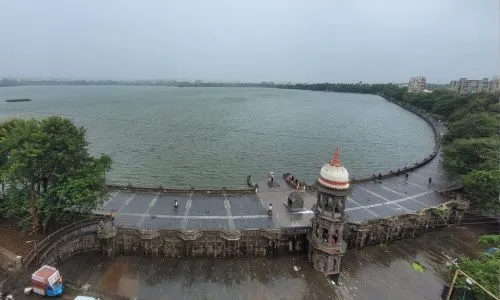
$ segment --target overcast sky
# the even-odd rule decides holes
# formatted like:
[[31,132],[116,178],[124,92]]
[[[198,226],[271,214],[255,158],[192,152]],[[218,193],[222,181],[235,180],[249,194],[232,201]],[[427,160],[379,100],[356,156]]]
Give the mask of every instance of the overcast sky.
[[190,79],[235,81],[350,82],[402,82],[415,75],[422,75],[432,82],[446,82],[459,77],[479,78],[500,75],[500,0],[226,0],[132,1],[120,0],[50,1],[0,0],[0,76],[60,78],[109,79]]

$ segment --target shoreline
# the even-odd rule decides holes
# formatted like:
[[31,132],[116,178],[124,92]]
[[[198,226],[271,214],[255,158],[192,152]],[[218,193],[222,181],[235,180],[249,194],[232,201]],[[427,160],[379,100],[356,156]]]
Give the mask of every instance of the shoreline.
[[[434,150],[421,161],[410,163],[398,170],[391,170],[381,173],[383,179],[398,176],[419,169],[433,160],[440,152],[440,136],[446,129],[443,123],[439,123],[431,116],[424,111],[408,104],[402,103],[397,100],[382,93],[368,95],[378,96],[387,101],[402,108],[407,111],[419,117],[427,123],[431,129],[434,136]],[[251,179],[247,179],[248,188],[238,187],[206,187],[196,188],[192,186],[189,188],[160,186],[158,187],[138,186],[107,182],[107,186],[111,189],[132,190],[148,192],[179,193],[188,193],[192,192],[198,194],[202,193],[225,194],[245,194],[254,192],[254,184],[250,183]],[[369,182],[378,179],[373,176],[368,176],[359,178],[351,177],[350,184],[357,184]],[[315,184],[310,185],[306,183],[306,190],[311,191],[315,190]],[[328,92],[340,93],[365,94],[364,93],[325,91]],[[442,130],[438,128],[439,124],[442,124]],[[320,92],[322,91],[305,90],[312,92]],[[284,88],[275,88],[279,90]]]

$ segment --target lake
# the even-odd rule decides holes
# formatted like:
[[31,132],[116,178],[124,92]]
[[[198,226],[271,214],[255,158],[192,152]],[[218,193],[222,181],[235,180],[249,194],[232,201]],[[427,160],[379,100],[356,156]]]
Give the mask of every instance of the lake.
[[[110,183],[147,186],[188,187],[245,187],[247,175],[252,174],[257,181],[271,171],[279,173],[290,172],[309,183],[315,182],[322,165],[329,161],[336,146],[340,148],[342,161],[352,176],[361,177],[403,167],[423,159],[433,151],[434,141],[431,128],[417,116],[377,96],[369,95],[258,88],[188,88],[132,86],[21,86],[0,88],[0,120],[12,117],[24,118],[57,115],[67,116],[78,125],[86,128],[92,154],[107,153],[113,158],[113,166],[108,178]],[[11,98],[32,98],[31,102],[8,103],[3,100]]]

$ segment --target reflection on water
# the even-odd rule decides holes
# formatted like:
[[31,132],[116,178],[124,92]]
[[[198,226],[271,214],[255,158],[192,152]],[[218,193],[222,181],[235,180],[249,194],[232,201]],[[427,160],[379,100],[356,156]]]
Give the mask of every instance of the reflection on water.
[[[441,231],[428,233],[418,238],[401,240],[387,246],[382,245],[359,250],[349,250],[344,260],[344,283],[348,288],[355,299],[440,299],[442,289],[450,272],[446,265],[447,260],[445,254],[453,258],[477,255],[481,250],[477,244],[478,237],[483,234],[488,233],[498,232],[498,224],[492,224],[496,226],[467,227],[447,228]],[[421,263],[426,270],[422,273],[413,270],[411,263],[415,261]]]
[[[344,259],[344,275],[341,286],[334,286],[326,277],[312,269],[304,257],[257,258],[253,259],[200,259],[196,260],[125,257],[109,259],[96,255],[83,255],[69,259],[61,268],[66,277],[82,284],[87,283],[101,291],[142,299],[336,299],[439,299],[447,272],[445,253],[453,258],[465,255],[476,255],[480,250],[476,244],[478,236],[485,233],[498,231],[498,227],[492,227],[468,227],[448,228],[441,231],[426,234],[416,239],[408,239],[386,246],[377,246],[361,250],[349,250]],[[426,269],[423,273],[417,272],[410,267],[413,261],[419,261]],[[292,270],[295,265],[301,267],[299,272]]]
[[[160,259],[152,259],[132,257],[122,257],[112,260],[97,256],[84,255],[73,258],[62,266],[62,273],[75,274],[71,270],[92,267],[95,271],[95,275],[88,277],[78,276],[74,279],[71,275],[67,278],[78,280],[81,285],[88,283],[103,292],[142,299],[294,299],[338,299],[334,287],[327,281],[323,275],[311,269],[304,258],[284,257],[273,259],[260,258],[231,260],[221,259],[210,260],[206,259],[192,260]],[[295,265],[302,269],[298,272],[292,270]]]

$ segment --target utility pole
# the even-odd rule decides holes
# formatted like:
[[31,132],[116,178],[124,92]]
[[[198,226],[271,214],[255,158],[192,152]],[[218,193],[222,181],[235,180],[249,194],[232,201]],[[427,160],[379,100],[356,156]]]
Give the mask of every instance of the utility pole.
[[455,272],[455,273],[451,282],[446,300],[449,300],[451,297],[452,291],[457,278],[459,274],[462,275],[466,276],[472,283],[476,285],[480,288],[486,293],[494,299],[496,300],[500,300],[497,296],[494,295],[489,291],[481,285],[478,283],[468,275],[459,269],[458,268]]

